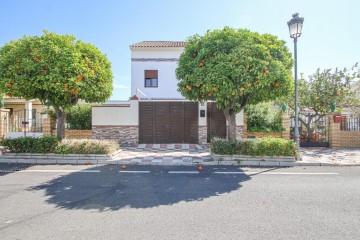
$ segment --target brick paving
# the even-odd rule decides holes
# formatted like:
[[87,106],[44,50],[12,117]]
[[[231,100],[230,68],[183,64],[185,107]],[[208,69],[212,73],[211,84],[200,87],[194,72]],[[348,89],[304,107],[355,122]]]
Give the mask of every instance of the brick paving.
[[[214,165],[218,163],[212,160],[210,153],[209,145],[183,144],[140,144],[130,147],[123,147],[121,152],[117,155],[116,155],[112,161],[121,164],[165,165],[194,165],[199,164],[208,165]],[[360,149],[340,149],[318,148],[302,148],[302,161],[295,162],[295,165],[301,166],[344,165],[360,165]]]
[[111,160],[123,164],[141,164],[148,165],[146,164],[157,165],[185,165],[204,164],[213,162],[213,161],[210,155],[209,147],[208,145],[186,144],[141,144],[131,147],[122,147],[122,151]]

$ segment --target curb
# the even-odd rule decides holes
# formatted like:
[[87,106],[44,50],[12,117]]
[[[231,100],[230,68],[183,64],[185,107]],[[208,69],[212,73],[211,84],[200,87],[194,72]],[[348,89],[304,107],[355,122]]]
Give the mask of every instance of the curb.
[[292,157],[270,157],[268,156],[256,157],[241,155],[220,155],[211,153],[211,159],[196,159],[178,160],[171,162],[164,158],[153,162],[148,161],[144,162],[140,159],[136,161],[122,160],[119,154],[124,150],[120,149],[111,154],[41,154],[19,153],[8,153],[0,155],[0,163],[16,163],[27,164],[50,165],[62,165],[66,164],[71,165],[106,165],[104,164],[115,165],[123,164],[130,165],[139,165],[143,166],[147,165],[152,166],[194,166],[198,165],[207,166],[228,166],[251,167],[320,167],[324,166],[349,167],[353,167],[360,166],[360,163],[351,163],[347,164],[340,163],[318,162],[307,162],[297,161]]
[[131,162],[120,160],[91,159],[39,159],[9,158],[0,158],[0,163],[20,163],[25,164],[48,165],[123,165],[121,164],[130,165],[134,165],[143,166],[147,165],[152,166],[194,166],[198,165],[207,166],[228,166],[251,167],[331,167],[329,166],[338,167],[359,167],[360,163],[356,164],[321,163],[297,162],[273,161],[230,161],[220,161],[202,162],[198,161],[194,162],[188,162],[166,163],[161,162],[151,163],[135,162]]

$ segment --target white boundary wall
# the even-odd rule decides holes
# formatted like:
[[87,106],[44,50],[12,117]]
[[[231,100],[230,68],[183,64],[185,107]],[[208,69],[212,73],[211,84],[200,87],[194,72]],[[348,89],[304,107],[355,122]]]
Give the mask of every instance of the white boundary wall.
[[138,114],[139,112],[139,101],[133,100],[131,101],[126,101],[122,102],[118,101],[110,101],[100,106],[94,106],[92,109],[92,125],[99,126],[138,126],[139,122]]

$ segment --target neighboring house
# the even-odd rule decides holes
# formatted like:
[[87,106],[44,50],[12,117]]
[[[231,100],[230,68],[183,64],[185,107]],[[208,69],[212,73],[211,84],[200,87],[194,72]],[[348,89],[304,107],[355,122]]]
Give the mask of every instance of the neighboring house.
[[34,99],[30,100],[26,100],[21,98],[10,97],[6,95],[4,98],[4,110],[8,113],[3,115],[3,119],[0,120],[6,124],[8,129],[15,132],[22,131],[24,130],[24,126],[23,122],[27,122],[26,127],[27,131],[41,131],[41,112],[47,108],[38,100]]
[[[216,104],[212,102],[202,103],[194,102],[186,100],[177,89],[176,69],[179,58],[184,49],[185,42],[179,41],[145,41],[134,44],[130,46],[131,54],[131,92],[132,98],[128,101],[110,101],[102,105],[93,107],[92,120],[93,126],[93,137],[100,139],[115,139],[127,144],[138,143],[205,143],[209,141],[211,137],[216,136],[226,138],[226,121],[223,112],[216,108]],[[239,138],[243,136],[243,113],[237,114],[237,132]]]
[[38,100],[37,99],[27,100],[20,98],[11,97],[7,96],[4,96],[4,107],[5,109],[9,109],[11,113],[15,113],[22,112],[26,109],[26,110],[30,111],[35,114],[42,112],[46,107]]
[[[342,109],[342,115],[345,115],[351,117],[360,117],[360,108],[356,107],[351,107],[347,106],[349,107],[344,107],[344,109]],[[360,79],[359,79],[353,83],[350,87],[350,90],[354,93],[354,97],[360,102]]]
[[355,94],[355,97],[360,100],[360,79],[358,80],[354,83],[351,85],[351,92],[352,90]]
[[[355,96],[358,100],[360,103],[360,80],[359,78],[356,82],[351,85],[351,91],[354,92]],[[359,118],[360,116],[360,108],[358,107],[354,107],[356,108],[348,109],[344,109],[344,113],[349,116]]]

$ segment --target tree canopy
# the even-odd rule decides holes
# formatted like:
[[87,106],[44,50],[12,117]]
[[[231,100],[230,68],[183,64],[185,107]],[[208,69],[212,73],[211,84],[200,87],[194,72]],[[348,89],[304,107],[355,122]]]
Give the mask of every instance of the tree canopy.
[[[310,110],[316,113],[323,114],[331,111],[331,105],[335,105],[338,110],[340,110],[346,107],[356,107],[360,105],[354,94],[351,90],[351,85],[359,75],[359,69],[357,63],[353,67],[341,69],[336,68],[335,70],[329,69],[324,70],[318,69],[315,73],[310,75],[306,80],[303,76],[299,80],[299,111]],[[287,99],[287,103],[293,108],[293,98],[290,94]]]
[[216,101],[218,108],[224,111],[224,114],[229,123],[228,134],[228,139],[235,139],[236,135],[236,130],[235,115],[242,110],[249,103],[255,104],[261,102],[272,100],[286,95],[293,90],[292,75],[292,70],[293,62],[291,54],[286,46],[284,41],[280,40],[275,36],[268,34],[261,34],[243,29],[233,29],[229,27],[223,28],[225,29],[209,31],[203,36],[195,35],[187,39],[184,52],[181,54],[176,74],[178,81],[178,90],[188,99],[198,101]]
[[[311,127],[323,118],[326,114],[332,111],[332,108],[336,108],[335,112],[345,108],[352,108],[356,110],[360,108],[360,100],[356,98],[354,92],[351,91],[351,85],[359,75],[359,69],[356,63],[353,67],[341,69],[337,68],[333,70],[329,69],[322,70],[318,69],[306,79],[302,76],[298,81],[299,110],[300,120],[306,129],[308,139],[312,139],[313,127]],[[292,93],[287,96],[284,101],[291,109],[294,109],[294,94]]]
[[29,99],[38,98],[42,103],[52,105],[56,112],[58,120],[58,137],[63,139],[64,133],[64,122],[66,117],[65,110],[74,105],[81,99],[87,102],[102,102],[107,100],[112,94],[112,81],[113,79],[110,62],[104,54],[92,44],[77,40],[71,35],[61,35],[44,31],[43,36],[25,36],[21,39],[12,41],[4,45],[0,50],[0,90],[7,95]]

